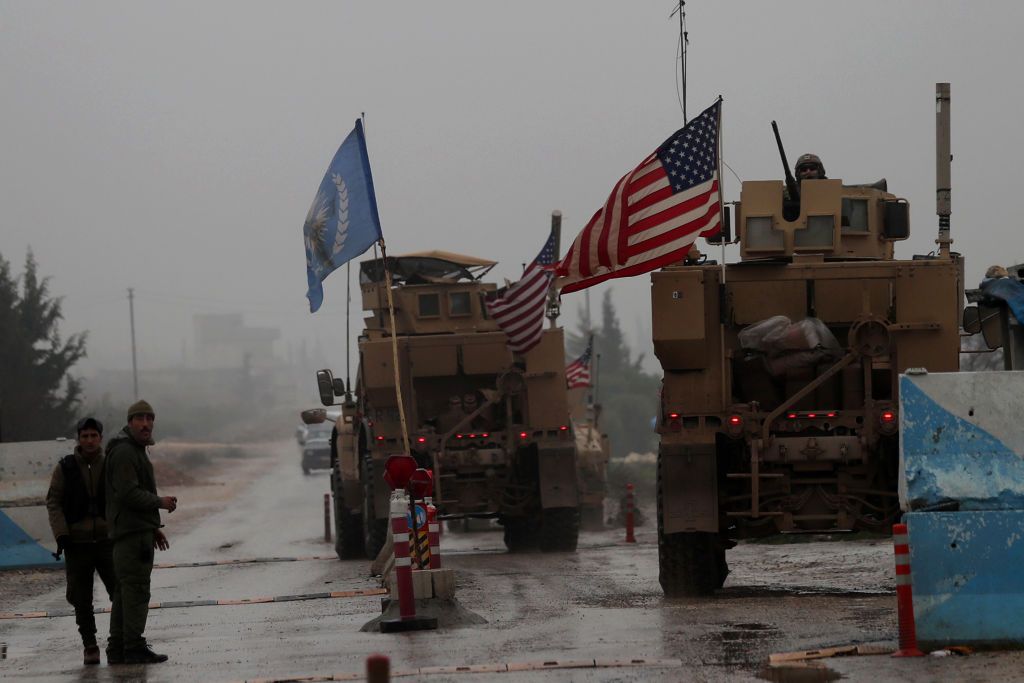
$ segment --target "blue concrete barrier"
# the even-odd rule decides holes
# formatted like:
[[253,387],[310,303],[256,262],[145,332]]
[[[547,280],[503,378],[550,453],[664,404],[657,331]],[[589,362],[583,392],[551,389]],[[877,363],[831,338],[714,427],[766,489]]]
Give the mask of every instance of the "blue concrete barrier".
[[[960,644],[984,647],[1019,647],[1024,645],[1024,554],[1024,396],[1024,372],[975,373],[908,374],[900,376],[901,464],[900,498],[908,528],[915,616],[918,639],[924,649]],[[929,507],[951,508],[940,512]]]
[[0,509],[0,569],[46,567],[62,566],[63,561],[57,562],[48,550],[41,545],[8,516],[4,510]]
[[73,450],[74,441],[58,440],[56,441],[0,443],[0,569],[43,567],[61,567],[64,562],[57,563],[50,553],[56,549],[49,527],[45,501],[50,475],[59,458]]
[[915,618],[919,643],[928,650],[958,644],[988,647],[1019,647],[1024,641],[1024,573],[1024,511],[909,512],[905,517],[910,538],[911,566]]

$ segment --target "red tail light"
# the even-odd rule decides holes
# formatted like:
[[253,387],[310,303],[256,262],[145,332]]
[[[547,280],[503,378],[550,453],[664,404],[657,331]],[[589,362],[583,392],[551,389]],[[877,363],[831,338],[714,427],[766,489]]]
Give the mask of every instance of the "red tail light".
[[680,415],[679,413],[669,413],[668,417],[673,420],[677,419],[681,416]]
[[385,439],[386,438],[382,435],[380,435],[376,437],[377,442],[378,441],[384,441]]
[[489,433],[482,433],[481,436],[481,438],[487,438],[489,437]]
[[469,438],[474,439],[478,435],[470,433],[472,434],[469,434]]
[[455,437],[457,439],[463,439],[465,435],[461,434],[456,434]]
[[421,444],[425,443],[426,442],[426,438],[421,436],[417,438],[417,442]]
[[524,440],[528,438],[528,433],[524,431],[519,433],[520,438]]
[[881,414],[880,418],[883,423],[892,423],[895,421],[896,417],[895,413],[892,411],[885,411]]
[[568,430],[568,426],[566,425],[562,425],[559,427],[560,431],[566,431]]
[[730,426],[735,426],[733,427],[741,426],[743,422],[741,415],[733,415],[728,418],[728,422]]
[[788,413],[787,416],[788,419],[795,419],[798,417],[797,413]]

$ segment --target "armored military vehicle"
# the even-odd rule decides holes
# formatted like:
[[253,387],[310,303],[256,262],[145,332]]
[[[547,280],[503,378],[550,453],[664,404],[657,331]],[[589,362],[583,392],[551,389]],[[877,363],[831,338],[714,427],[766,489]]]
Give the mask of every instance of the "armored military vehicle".
[[741,261],[727,265],[708,262],[671,266],[652,275],[653,342],[664,373],[659,426],[658,503],[660,583],[668,596],[709,594],[723,585],[728,569],[724,554],[737,540],[786,532],[856,530],[888,531],[897,514],[898,374],[913,366],[935,372],[959,370],[959,324],[963,303],[963,259],[949,249],[948,83],[945,87],[939,98],[939,250],[904,261],[894,258],[894,242],[909,237],[909,203],[888,191],[885,182],[855,186],[836,179],[804,180],[799,186],[774,180],[743,182],[735,211]]
[[[575,550],[579,526],[576,447],[566,396],[562,329],[546,328],[539,344],[521,356],[512,356],[504,333],[488,315],[483,301],[497,286],[481,280],[496,262],[435,250],[388,258],[387,267],[391,274],[400,385],[411,450],[421,467],[433,469],[434,502],[442,519],[497,518],[503,526],[505,542],[511,551],[539,544],[541,551]],[[389,489],[382,478],[387,457],[405,451],[396,389],[384,259],[360,263],[360,282],[366,327],[359,338],[359,365],[354,387],[345,387],[326,370],[317,374],[323,404],[328,405],[350,390],[335,428],[331,485],[335,503],[336,548],[341,559],[376,555],[386,540]]]
[[600,431],[598,423],[599,406],[593,406],[579,415],[573,414],[573,422],[576,440],[578,459],[578,482],[580,494],[580,511],[582,528],[589,530],[599,530],[604,528],[604,504],[607,493],[607,468],[610,455],[610,446],[608,436]]

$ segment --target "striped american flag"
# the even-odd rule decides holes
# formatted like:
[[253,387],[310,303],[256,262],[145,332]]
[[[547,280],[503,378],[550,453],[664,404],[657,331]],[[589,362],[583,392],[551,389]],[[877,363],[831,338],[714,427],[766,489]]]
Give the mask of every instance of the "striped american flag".
[[567,387],[569,389],[591,387],[591,379],[590,368],[593,346],[593,336],[589,337],[587,346],[582,354],[575,360],[566,366],[565,372]]
[[499,290],[493,298],[484,302],[489,314],[508,337],[508,345],[513,352],[523,354],[540,342],[542,336],[544,316],[549,286],[554,276],[552,267],[556,260],[555,247],[555,237],[553,232],[538,255],[526,269],[520,280],[503,290]]
[[632,171],[619,180],[605,204],[586,225],[556,269],[558,285],[563,293],[581,290],[609,279],[637,275],[683,260],[697,236],[713,236],[720,228],[721,198],[719,187],[719,138],[721,103],[720,99],[670,137]]

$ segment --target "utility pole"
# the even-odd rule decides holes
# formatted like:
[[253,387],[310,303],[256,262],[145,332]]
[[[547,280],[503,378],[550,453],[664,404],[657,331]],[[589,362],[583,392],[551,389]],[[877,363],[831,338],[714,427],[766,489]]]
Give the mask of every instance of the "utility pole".
[[138,400],[139,396],[137,372],[136,347],[134,317],[134,295],[133,288],[128,288],[128,293],[130,320],[132,361],[133,383],[133,401]]

